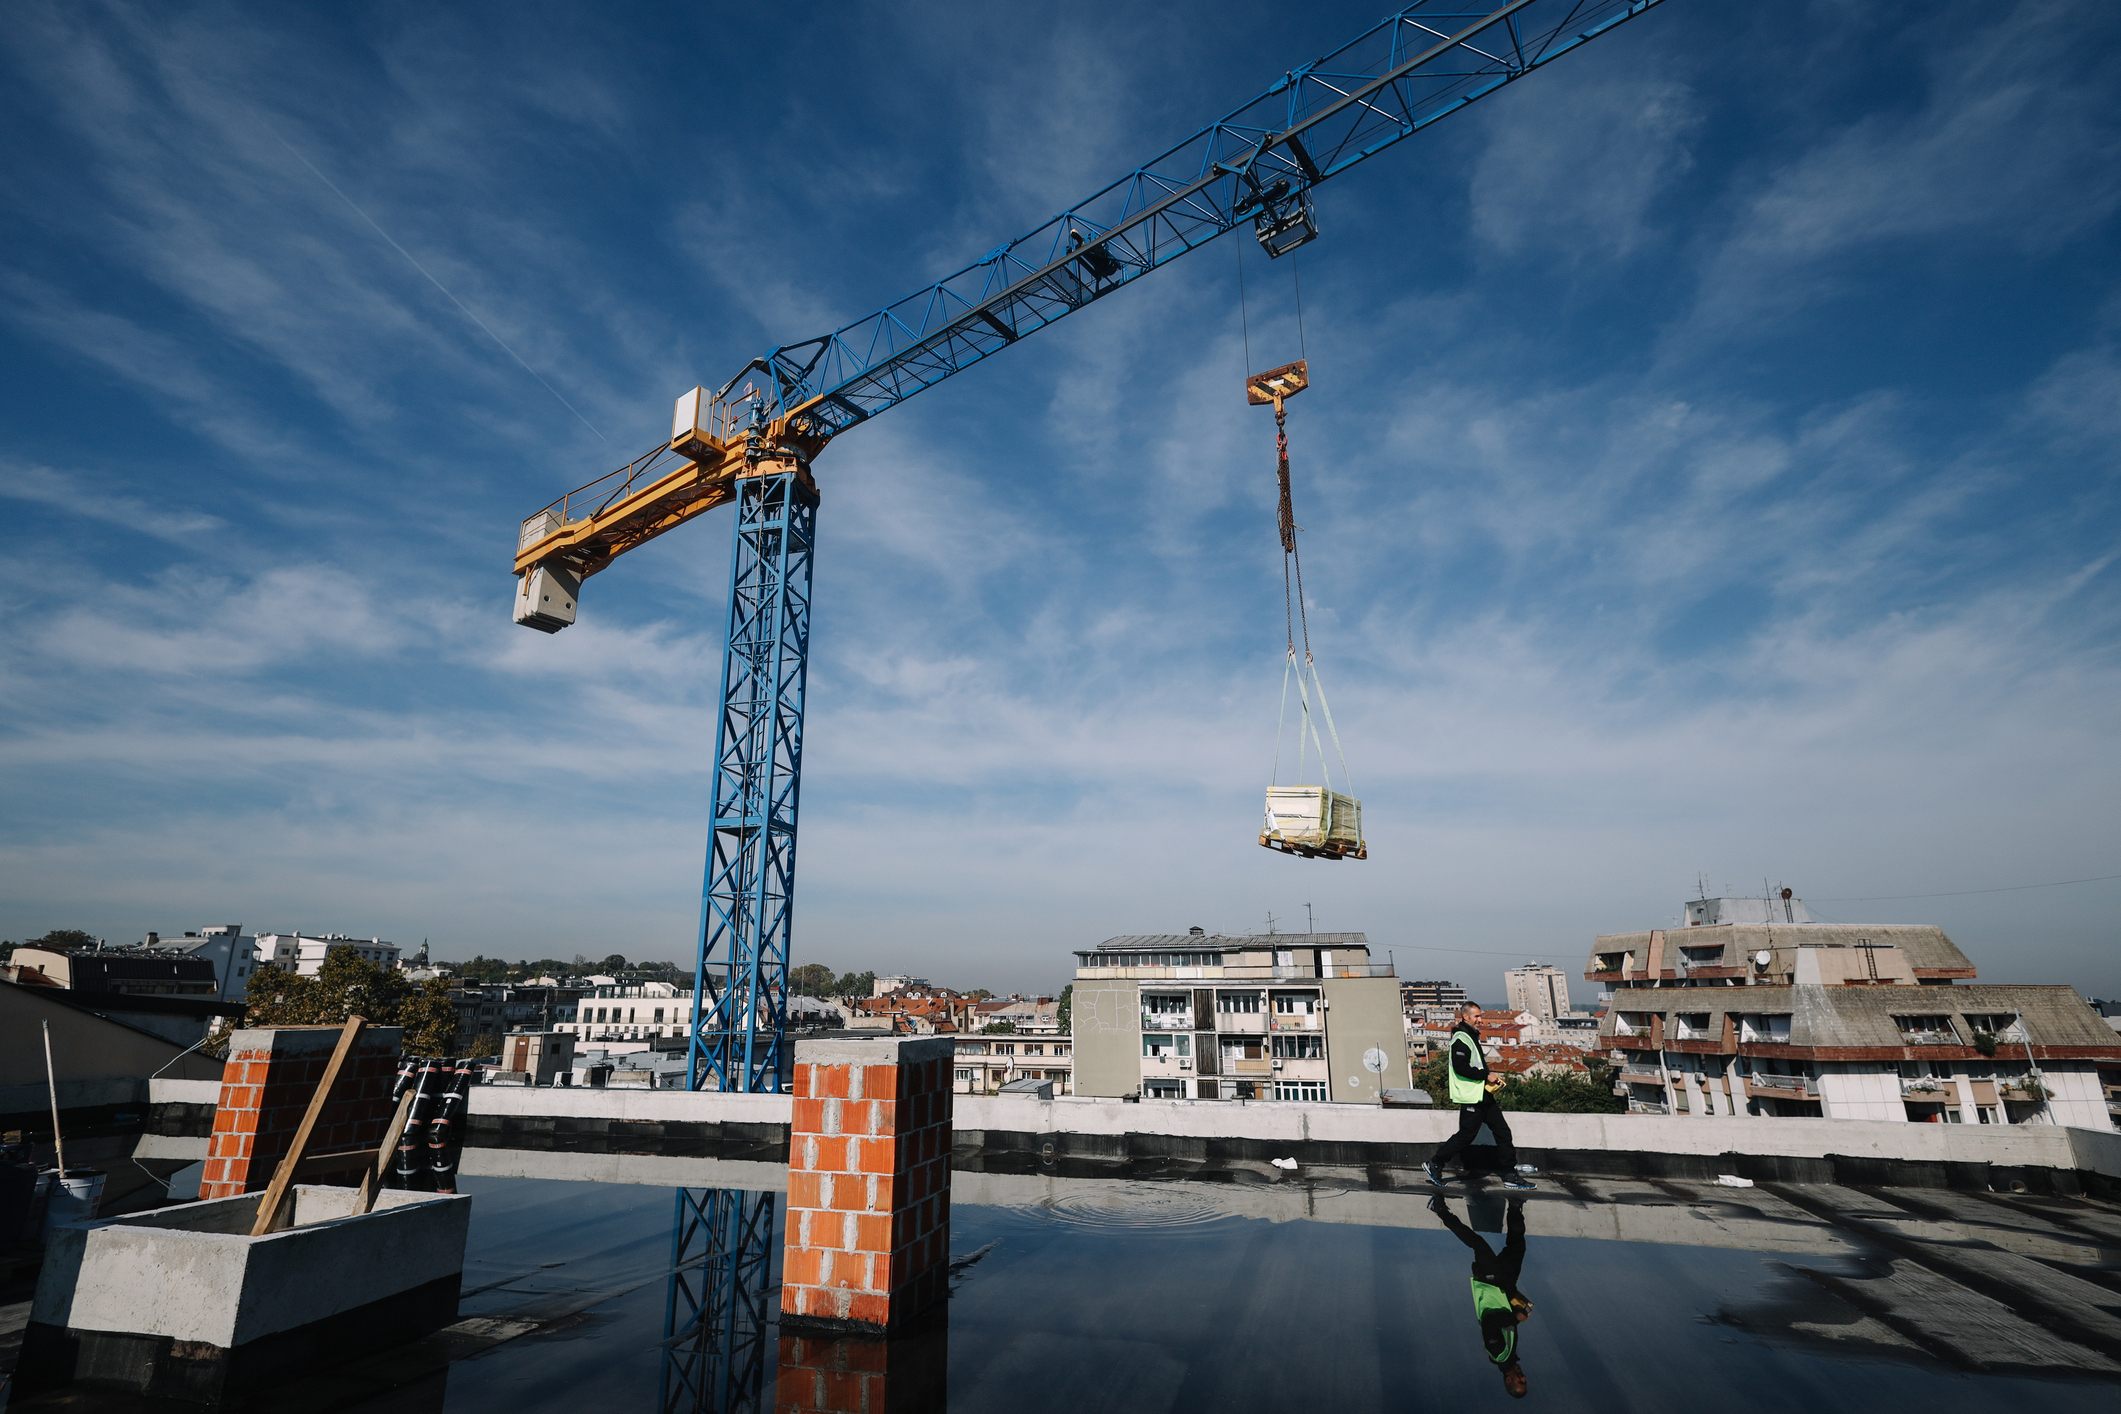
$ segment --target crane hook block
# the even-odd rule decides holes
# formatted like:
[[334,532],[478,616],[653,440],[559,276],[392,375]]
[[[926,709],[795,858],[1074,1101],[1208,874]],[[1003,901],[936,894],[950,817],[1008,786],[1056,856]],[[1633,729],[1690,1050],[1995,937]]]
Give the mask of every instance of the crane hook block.
[[1249,376],[1246,382],[1247,399],[1251,405],[1278,405],[1284,400],[1309,387],[1307,361],[1299,361]]

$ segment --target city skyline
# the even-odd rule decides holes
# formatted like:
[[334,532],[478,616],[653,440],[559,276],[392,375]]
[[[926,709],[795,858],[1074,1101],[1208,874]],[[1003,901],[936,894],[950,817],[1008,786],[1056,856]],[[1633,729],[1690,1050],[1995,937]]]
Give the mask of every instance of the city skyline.
[[[793,957],[1050,991],[1073,949],[1131,931],[1298,920],[1365,933],[1409,975],[1569,960],[1596,934],[1665,925],[1697,878],[1795,886],[1823,921],[1935,923],[1997,978],[2121,994],[2121,722],[2121,207],[2120,12],[2088,3],[1883,9],[1809,0],[1783,8],[1667,3],[1322,187],[1317,242],[1273,263],[1244,234],[1221,240],[841,438],[817,462],[821,511]],[[0,491],[18,532],[17,601],[0,638],[1,934],[76,927],[114,938],[235,916],[536,958],[585,937],[689,964],[706,832],[730,522],[712,515],[587,582],[579,624],[551,639],[508,622],[520,519],[658,442],[676,396],[900,297],[1044,220],[1378,19],[1364,6],[1181,5],[1046,13],[956,4],[793,13],[343,12],[239,3],[207,12],[30,0],[0,38],[9,134]],[[1243,373],[1301,357],[1312,373],[1288,426],[1312,637],[1363,811],[1367,861],[1301,861],[1257,847],[1285,650],[1272,414],[1244,403]],[[801,99],[767,66],[732,65],[702,94],[698,54],[803,54]]]

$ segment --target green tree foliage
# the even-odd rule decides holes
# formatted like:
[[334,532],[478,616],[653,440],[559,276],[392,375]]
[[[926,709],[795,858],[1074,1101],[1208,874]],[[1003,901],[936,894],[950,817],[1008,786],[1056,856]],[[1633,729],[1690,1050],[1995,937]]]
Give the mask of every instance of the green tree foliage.
[[508,979],[510,968],[503,959],[489,959],[476,954],[469,962],[460,964],[458,970],[463,980],[478,982],[500,982]]
[[95,947],[97,939],[93,934],[77,929],[55,929],[38,938],[26,940],[21,946],[39,947],[61,950]]
[[834,985],[828,995],[844,997],[867,997],[872,994],[876,975],[873,971],[865,971],[858,974],[852,972],[842,975]]
[[364,1016],[371,1024],[403,1027],[405,1052],[418,1055],[450,1055],[455,1045],[459,1021],[444,979],[434,979],[421,988],[397,970],[386,969],[361,957],[352,947],[332,947],[315,977],[304,977],[269,964],[258,966],[246,986],[246,1026],[341,1025],[352,1015]]
[[814,963],[791,969],[788,975],[788,991],[793,995],[819,997],[830,995],[836,975],[829,967]]
[[[1610,1065],[1598,1058],[1589,1058],[1587,1071],[1556,1075],[1509,1075],[1496,1097],[1503,1111],[1567,1113],[1624,1113],[1626,1100],[1612,1094]],[[1457,1109],[1448,1096],[1448,1050],[1440,1051],[1415,1076],[1416,1086],[1428,1092],[1439,1108]]]
[[981,987],[965,994],[968,999],[975,1000],[993,1000],[994,994],[990,991]]
[[1003,1020],[989,1023],[982,1028],[982,1034],[1014,1034],[1016,1029],[1012,1021]]
[[1057,1022],[1060,1031],[1065,1034],[1072,1034],[1071,1018],[1072,1012],[1072,999],[1073,983],[1065,985],[1058,997]]
[[626,958],[620,954],[615,953],[605,957],[598,965],[599,972],[614,974],[627,969],[628,965]]

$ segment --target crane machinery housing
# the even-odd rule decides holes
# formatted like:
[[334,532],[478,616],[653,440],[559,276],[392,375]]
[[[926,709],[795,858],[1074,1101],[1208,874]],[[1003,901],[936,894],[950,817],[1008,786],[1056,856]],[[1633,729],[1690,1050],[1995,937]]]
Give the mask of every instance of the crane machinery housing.
[[669,440],[523,520],[516,555],[515,622],[550,633],[576,622],[582,584],[627,551],[730,502],[735,519],[707,857],[696,951],[688,1087],[770,1092],[781,1087],[818,491],[811,464],[835,436],[1247,222],[1270,258],[1287,254],[1318,236],[1311,191],[1323,182],[1653,7],[1663,0],[1507,0],[1475,9],[1439,0],[1401,9],[1332,54],[1286,72],[1255,97],[1137,170],[954,274],[834,332],[772,349],[711,394],[698,387],[678,399]]

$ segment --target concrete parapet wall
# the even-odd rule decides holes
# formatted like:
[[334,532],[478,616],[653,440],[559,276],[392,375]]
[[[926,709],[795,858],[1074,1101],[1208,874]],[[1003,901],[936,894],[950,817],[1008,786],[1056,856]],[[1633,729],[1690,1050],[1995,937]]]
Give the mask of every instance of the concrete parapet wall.
[[[1802,1166],[1816,1175],[1828,1159],[1907,1166],[1974,1166],[2091,1174],[2121,1183],[2121,1133],[2050,1125],[1979,1126],[1827,1119],[1513,1113],[1508,1116],[1519,1147],[1544,1166],[1579,1165],[1592,1172],[1627,1172],[1628,1155],[1669,1156],[1679,1172],[1705,1171],[1721,1155],[1740,1154]],[[1050,1142],[1057,1153],[1083,1157],[1297,1158],[1327,1164],[1418,1164],[1456,1127],[1455,1113],[1346,1104],[1150,1101],[957,1095],[954,1119],[958,1146],[1037,1154]],[[776,1162],[786,1159],[791,1095],[480,1086],[470,1092],[468,1145],[474,1149],[627,1153]],[[468,1156],[465,1172],[484,1171]]]

